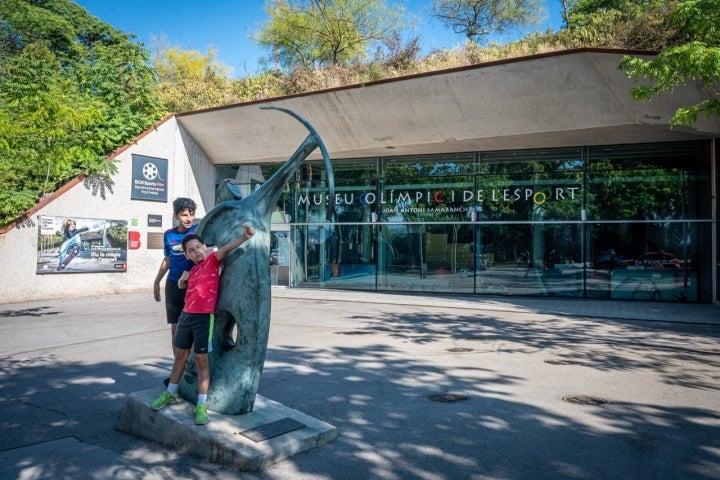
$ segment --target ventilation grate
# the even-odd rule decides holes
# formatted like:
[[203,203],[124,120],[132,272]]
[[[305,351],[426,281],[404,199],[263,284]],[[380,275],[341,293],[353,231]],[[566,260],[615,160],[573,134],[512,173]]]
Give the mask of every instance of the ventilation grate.
[[468,400],[468,398],[466,395],[450,393],[438,393],[434,394],[430,394],[427,398],[432,401],[444,403],[450,403]]
[[602,398],[593,396],[585,395],[570,395],[562,397],[563,401],[574,404],[578,405],[591,406],[596,406],[606,404],[609,402]]
[[574,365],[580,363],[578,362],[573,360],[565,359],[552,359],[548,360],[545,360],[545,364],[546,363],[554,365]]

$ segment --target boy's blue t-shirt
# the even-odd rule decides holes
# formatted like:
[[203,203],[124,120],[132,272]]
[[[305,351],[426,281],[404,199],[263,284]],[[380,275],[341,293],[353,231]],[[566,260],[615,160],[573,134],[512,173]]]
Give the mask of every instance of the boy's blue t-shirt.
[[187,259],[184,255],[182,247],[182,240],[187,235],[195,232],[196,226],[194,223],[188,231],[181,233],[177,231],[177,226],[164,232],[164,255],[169,258],[168,280],[176,282],[180,279],[183,271],[190,271],[194,265],[192,261]]

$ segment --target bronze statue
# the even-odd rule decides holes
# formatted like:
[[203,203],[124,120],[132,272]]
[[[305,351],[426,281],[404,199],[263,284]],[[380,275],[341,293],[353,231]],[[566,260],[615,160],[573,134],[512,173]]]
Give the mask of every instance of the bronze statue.
[[[276,173],[248,196],[243,199],[233,182],[223,182],[227,191],[219,195],[221,202],[204,217],[196,231],[207,245],[223,245],[240,234],[244,225],[249,224],[255,229],[254,237],[227,256],[220,282],[220,288],[211,343],[213,351],[209,354],[211,377],[207,405],[210,410],[232,415],[252,412],[266,353],[271,314],[270,247],[270,219],[281,194],[303,160],[319,147],[327,169],[329,195],[327,211],[328,223],[334,220],[334,178],[328,153],[320,137],[310,123],[289,109],[267,105],[261,108],[283,111],[300,121],[310,132],[294,153]],[[194,399],[197,392],[197,375],[192,353],[180,381],[179,392],[184,399]],[[231,338],[234,325],[238,327],[236,339]]]

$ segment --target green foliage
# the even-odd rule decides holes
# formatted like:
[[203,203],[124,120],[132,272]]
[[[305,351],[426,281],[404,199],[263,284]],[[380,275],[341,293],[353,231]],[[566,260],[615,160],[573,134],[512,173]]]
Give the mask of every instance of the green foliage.
[[319,66],[346,64],[357,58],[365,58],[369,47],[373,44],[389,39],[391,35],[402,27],[403,7],[389,5],[383,0],[281,0],[277,2],[268,2],[266,9],[270,19],[260,30],[255,37],[258,44],[272,50],[279,64],[288,68],[314,68]]
[[219,77],[227,77],[230,68],[217,60],[217,53],[216,49],[210,49],[204,55],[195,50],[182,50],[177,47],[170,47],[158,51],[153,57],[153,63],[160,83],[171,83],[176,85],[188,80],[201,80]]
[[47,195],[78,175],[86,176],[85,186],[102,196],[112,189],[111,175],[116,172],[116,166],[105,158],[108,153],[128,142],[165,114],[156,94],[155,77],[144,49],[124,34],[88,15],[86,11],[69,0],[36,1],[16,0],[0,0],[0,140],[0,179],[3,189],[0,199],[0,226],[6,225]]
[[653,50],[658,50],[676,41],[677,30],[667,22],[668,15],[675,5],[674,0],[580,0],[572,4],[568,12],[568,30],[570,43],[568,46],[610,47]]
[[232,86],[228,76],[230,68],[217,60],[217,51],[211,48],[205,55],[195,50],[182,50],[177,47],[167,47],[161,44],[153,56],[152,62],[157,73],[159,99],[167,110],[173,112],[181,112],[222,105],[238,101],[232,93]]
[[282,76],[276,71],[270,71],[257,75],[248,76],[234,81],[231,88],[235,96],[241,101],[250,101],[281,96],[285,95],[282,86]]
[[0,178],[8,194],[23,192],[21,203],[0,204],[0,221],[4,226],[21,211],[30,207],[43,195],[51,192],[65,181],[82,172],[77,159],[94,155],[75,138],[81,137],[85,129],[100,119],[100,111],[95,103],[89,102],[76,91],[72,80],[58,73],[59,64],[52,53],[44,45],[36,43],[28,46],[17,55],[9,58],[0,67],[0,76],[3,88],[0,93],[1,123],[6,126],[0,132]]
[[683,38],[684,43],[667,47],[652,60],[647,61],[629,56],[623,58],[621,66],[634,81],[646,80],[650,83],[634,87],[631,92],[634,98],[647,100],[666,91],[671,91],[676,87],[685,85],[689,82],[697,82],[709,96],[697,104],[681,108],[675,113],[671,120],[671,125],[691,125],[696,122],[699,115],[720,118],[720,28],[720,11],[717,0],[690,0],[680,4],[676,10],[671,13],[669,19],[672,24],[676,25]]
[[57,15],[48,15],[48,10],[34,2],[30,2],[23,0],[0,0],[0,17],[2,25],[2,41],[7,50],[8,55],[15,55],[29,45],[35,43],[41,43],[60,57],[65,58],[72,57],[78,53],[73,32],[73,27],[67,19]]
[[672,3],[665,0],[577,0],[571,4],[568,14],[569,23],[571,27],[581,26],[589,22],[594,21],[593,17],[604,14],[608,12],[617,12],[623,20],[627,20],[636,18],[640,16],[645,12],[661,8],[666,8]]

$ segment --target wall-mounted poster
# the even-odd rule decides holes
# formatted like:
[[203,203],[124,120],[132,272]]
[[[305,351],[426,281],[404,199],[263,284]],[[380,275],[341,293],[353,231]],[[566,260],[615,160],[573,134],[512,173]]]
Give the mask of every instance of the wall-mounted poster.
[[168,174],[168,163],[167,159],[157,158],[132,154],[132,180],[131,199],[167,202],[167,187],[166,183]]
[[90,219],[86,218],[40,216],[38,220],[38,248],[36,273],[41,274],[68,273],[123,272],[127,271],[128,230],[127,220]]

